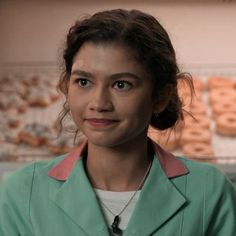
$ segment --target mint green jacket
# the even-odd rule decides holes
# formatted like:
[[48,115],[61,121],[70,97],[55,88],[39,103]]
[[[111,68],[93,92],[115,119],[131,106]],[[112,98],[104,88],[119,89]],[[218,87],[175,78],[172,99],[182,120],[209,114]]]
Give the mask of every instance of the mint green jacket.
[[[154,144],[155,154],[149,175],[143,187],[138,201],[126,230],[123,236],[207,236],[236,236],[236,196],[234,188],[225,176],[216,168],[207,164],[199,163],[181,158],[177,158],[161,149],[158,145]],[[0,187],[0,236],[109,236],[106,223],[95,194],[85,173],[82,156],[86,146],[84,146],[69,155],[57,158],[49,162],[31,164],[11,175]]]

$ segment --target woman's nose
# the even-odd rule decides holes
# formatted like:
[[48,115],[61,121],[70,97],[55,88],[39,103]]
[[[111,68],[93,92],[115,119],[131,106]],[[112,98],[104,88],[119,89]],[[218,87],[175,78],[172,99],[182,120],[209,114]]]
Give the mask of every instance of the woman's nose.
[[94,111],[101,112],[108,111],[112,111],[113,107],[112,101],[111,100],[111,96],[109,90],[106,88],[96,88],[98,89],[94,89],[93,93],[91,95],[91,99],[89,103],[89,109]]

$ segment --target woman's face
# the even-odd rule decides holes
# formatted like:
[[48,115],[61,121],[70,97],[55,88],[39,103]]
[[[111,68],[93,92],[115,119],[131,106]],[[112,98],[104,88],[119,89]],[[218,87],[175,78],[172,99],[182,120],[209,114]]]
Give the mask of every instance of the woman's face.
[[88,138],[88,142],[98,146],[107,147],[113,147],[142,138],[146,138],[147,128],[154,109],[154,103],[152,97],[152,82],[142,65],[135,60],[130,49],[117,44],[97,44],[86,42],[80,49],[74,59],[69,84],[68,95],[69,105],[72,117],[78,127],[84,134]]

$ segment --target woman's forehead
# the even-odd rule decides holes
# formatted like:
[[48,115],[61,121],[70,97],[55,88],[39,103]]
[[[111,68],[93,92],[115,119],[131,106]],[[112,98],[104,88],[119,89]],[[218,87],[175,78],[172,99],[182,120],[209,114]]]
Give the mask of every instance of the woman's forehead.
[[95,49],[97,53],[99,52],[102,54],[105,49],[107,50],[105,51],[114,51],[111,53],[118,52],[113,56],[121,56],[126,58],[132,61],[137,61],[137,54],[138,49],[136,50],[133,48],[132,48],[124,43],[117,41],[106,42],[100,41],[99,42],[87,41],[88,42],[84,42],[75,55],[74,58],[78,56],[80,54],[81,56],[81,51],[84,53],[86,50],[86,53],[90,53],[94,52]]
[[129,72],[141,74],[148,74],[143,64],[137,61],[133,55],[132,50],[120,44],[111,43],[101,44],[102,43],[97,44],[89,42],[84,44],[82,46],[74,58],[72,68],[72,73],[74,69],[75,70],[94,71],[103,71],[105,72],[110,71],[110,73],[114,73]]

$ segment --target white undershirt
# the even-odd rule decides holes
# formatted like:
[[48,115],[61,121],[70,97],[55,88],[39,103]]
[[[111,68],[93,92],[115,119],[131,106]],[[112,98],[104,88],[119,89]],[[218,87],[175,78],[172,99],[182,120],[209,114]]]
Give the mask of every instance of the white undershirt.
[[[111,212],[117,215],[119,214],[128,202],[134,193],[134,191],[120,192],[107,191],[98,189],[94,189],[96,193],[101,204],[102,209],[106,220],[108,224],[109,228],[113,222],[115,217]],[[119,224],[119,228],[123,230],[125,230],[127,226],[139,197],[141,190],[137,191],[137,192],[132,200],[121,214],[120,216],[119,216],[121,220]],[[110,209],[110,213],[105,206],[104,208],[104,204]]]

